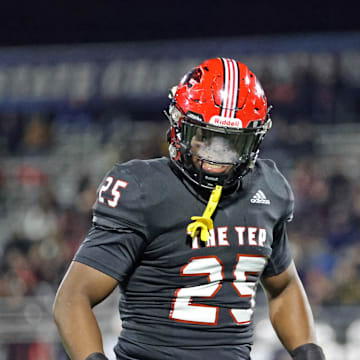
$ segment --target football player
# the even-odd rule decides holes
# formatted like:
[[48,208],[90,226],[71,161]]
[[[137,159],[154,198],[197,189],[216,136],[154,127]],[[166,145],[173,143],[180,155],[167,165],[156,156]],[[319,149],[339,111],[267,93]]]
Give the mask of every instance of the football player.
[[124,164],[117,164],[107,173],[98,189],[91,229],[76,254],[59,288],[54,305],[54,317],[67,352],[73,360],[105,360],[100,331],[92,310],[119,285],[121,292],[119,307],[123,330],[114,349],[117,359],[159,360],[166,359],[249,360],[253,335],[253,317],[256,289],[260,282],[267,294],[271,322],[283,345],[295,360],[324,360],[322,349],[316,343],[312,313],[289,250],[286,224],[293,217],[294,199],[289,185],[272,160],[258,159],[259,147],[271,126],[270,111],[263,89],[256,77],[245,65],[232,59],[217,58],[208,60],[189,72],[170,93],[170,105],[166,114],[170,122],[168,136],[170,157],[148,160],[134,160]]

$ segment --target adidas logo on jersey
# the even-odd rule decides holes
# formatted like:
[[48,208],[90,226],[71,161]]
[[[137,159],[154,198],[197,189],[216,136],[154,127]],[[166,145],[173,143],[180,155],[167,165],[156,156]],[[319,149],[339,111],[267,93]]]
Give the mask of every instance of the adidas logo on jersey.
[[258,190],[256,193],[250,200],[251,203],[256,204],[254,203],[261,204],[265,204],[270,205],[270,200],[268,200],[263,192],[264,191]]

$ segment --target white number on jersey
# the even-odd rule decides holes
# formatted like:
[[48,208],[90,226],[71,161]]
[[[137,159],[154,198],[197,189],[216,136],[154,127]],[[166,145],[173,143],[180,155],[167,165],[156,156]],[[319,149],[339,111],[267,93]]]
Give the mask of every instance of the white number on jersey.
[[[181,276],[191,276],[208,275],[208,284],[177,289],[170,314],[170,318],[177,321],[189,323],[209,325],[216,325],[218,320],[219,307],[192,303],[192,297],[200,297],[211,298],[220,290],[224,279],[223,265],[220,259],[215,256],[210,256],[206,257],[195,257],[191,259],[189,263],[182,267],[181,272]],[[256,274],[261,272],[266,264],[266,258],[254,255],[246,255],[238,254],[237,261],[233,272],[235,280],[232,283],[234,289],[240,297],[248,297],[250,302],[250,307],[247,309],[229,309],[231,315],[236,323],[240,325],[250,323],[255,303],[254,299],[256,282],[248,282],[247,273]]]
[[[119,188],[123,188],[124,189],[127,187],[128,183],[124,181],[118,179],[112,188],[111,193],[112,198],[106,200],[106,204],[111,207],[115,208],[118,205],[121,195]],[[114,180],[113,176],[108,176],[110,177],[107,177],[104,184],[101,188],[98,195],[99,201],[101,203],[105,203],[105,198],[104,200],[103,193],[107,191],[108,191]]]

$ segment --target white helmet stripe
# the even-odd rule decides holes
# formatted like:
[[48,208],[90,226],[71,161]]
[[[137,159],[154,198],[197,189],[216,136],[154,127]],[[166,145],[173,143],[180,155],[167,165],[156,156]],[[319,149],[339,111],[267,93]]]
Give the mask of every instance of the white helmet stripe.
[[225,117],[230,117],[230,112],[229,110],[231,106],[231,101],[233,85],[233,80],[232,82],[233,74],[231,64],[229,63],[229,59],[226,59],[225,61],[227,69],[228,69],[228,77],[227,79],[228,83],[226,95],[226,99],[225,106],[226,108],[225,113]]
[[231,61],[233,70],[233,74],[232,83],[233,84],[232,91],[232,102],[230,108],[232,109],[230,115],[230,117],[234,118],[235,117],[238,94],[238,77],[239,79],[238,72],[238,67],[236,61],[232,60]]
[[226,59],[226,62],[229,69],[229,83],[228,88],[229,90],[227,94],[226,114],[226,117],[230,117],[231,110],[230,112],[231,107],[233,90],[233,70],[231,62],[229,59]]
[[238,93],[239,79],[239,75],[238,66],[235,60],[229,59],[223,59],[224,71],[224,89],[222,103],[222,107],[221,116],[226,117],[234,118],[235,117]]
[[222,108],[220,116],[222,117],[226,117],[227,109],[228,98],[229,74],[229,70],[228,66],[227,61],[226,59],[222,59],[223,64],[224,68],[224,84],[222,98]]

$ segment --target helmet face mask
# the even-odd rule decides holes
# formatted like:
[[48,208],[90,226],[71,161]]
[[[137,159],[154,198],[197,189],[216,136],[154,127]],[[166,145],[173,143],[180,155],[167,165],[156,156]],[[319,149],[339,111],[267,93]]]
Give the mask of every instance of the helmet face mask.
[[212,189],[217,185],[221,185],[226,188],[239,183],[239,179],[243,176],[254,166],[258,153],[259,145],[271,125],[265,94],[255,76],[246,66],[234,60],[217,58],[208,60],[184,76],[179,85],[173,88],[170,94],[171,101],[167,115],[171,125],[169,138],[171,159],[187,178],[204,188]]

